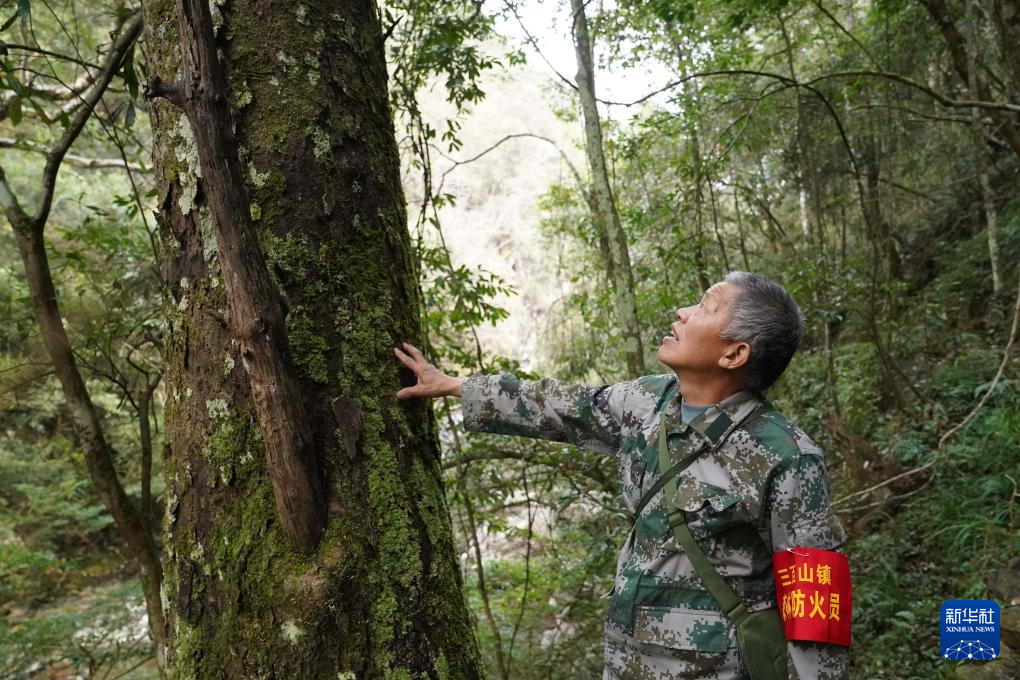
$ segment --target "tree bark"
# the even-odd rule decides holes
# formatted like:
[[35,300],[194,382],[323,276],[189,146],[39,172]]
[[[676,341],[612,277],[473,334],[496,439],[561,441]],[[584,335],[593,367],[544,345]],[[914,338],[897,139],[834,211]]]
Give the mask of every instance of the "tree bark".
[[[216,44],[227,80],[235,155],[243,174],[248,203],[218,209],[212,193],[224,189],[203,172],[201,135],[174,104],[159,99],[150,105],[161,241],[160,263],[168,321],[165,473],[168,503],[164,528],[164,600],[167,606],[168,660],[170,678],[276,678],[479,677],[483,671],[462,590],[440,470],[436,425],[429,403],[396,401],[394,392],[413,377],[393,359],[391,348],[402,340],[421,341],[420,294],[412,263],[393,127],[389,110],[381,25],[373,3],[275,2],[212,4]],[[234,310],[225,276],[251,276],[251,268],[228,265],[223,249],[240,247],[214,218],[229,219],[246,209],[284,313],[283,322],[298,388],[294,396],[307,415],[312,474],[321,480],[325,529],[311,553],[300,550],[287,537],[277,513],[254,385],[242,367],[244,347],[231,334]],[[179,22],[171,3],[146,0],[146,43],[150,72],[174,82],[181,75]],[[282,340],[270,334],[272,351],[282,351]]]
[[212,22],[207,0],[177,0],[183,76],[179,83],[165,84],[155,75],[150,78],[149,87],[181,106],[193,130],[204,194],[210,213],[227,301],[227,318],[248,378],[262,436],[266,446],[267,461],[279,518],[287,536],[303,550],[312,550],[318,542],[325,521],[321,485],[315,461],[311,431],[295,372],[284,321],[284,307],[270,276],[256,236],[232,130],[226,80],[218,61]]
[[633,276],[626,234],[623,229],[607,173],[600,120],[596,102],[592,50],[583,0],[570,0],[573,16],[573,32],[577,65],[576,82],[580,99],[584,123],[587,155],[592,175],[593,191],[599,210],[594,219],[603,226],[607,237],[612,265],[611,277],[614,287],[616,314],[624,340],[624,348],[629,374],[636,377],[645,373],[643,347],[637,315]]

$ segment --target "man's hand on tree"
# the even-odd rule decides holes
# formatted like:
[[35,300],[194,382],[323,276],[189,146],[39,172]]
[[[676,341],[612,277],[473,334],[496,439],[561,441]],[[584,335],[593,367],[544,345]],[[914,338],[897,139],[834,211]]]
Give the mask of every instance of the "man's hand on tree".
[[439,397],[446,396],[461,397],[461,385],[464,379],[450,376],[443,373],[425,359],[420,350],[407,342],[402,343],[405,351],[395,347],[394,352],[399,360],[414,373],[418,381],[416,385],[400,389],[396,394],[398,399],[403,399],[415,397]]

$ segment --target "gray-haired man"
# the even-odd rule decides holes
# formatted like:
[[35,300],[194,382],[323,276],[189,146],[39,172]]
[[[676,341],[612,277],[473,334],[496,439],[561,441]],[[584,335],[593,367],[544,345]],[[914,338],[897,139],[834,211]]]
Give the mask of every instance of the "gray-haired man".
[[[833,643],[827,634],[790,634],[790,625],[848,624],[848,592],[836,608],[814,606],[810,616],[778,601],[773,557],[796,547],[838,552],[847,536],[829,505],[826,465],[820,448],[760,395],[784,372],[804,333],[801,311],[786,290],[764,276],[734,271],[707,290],[698,304],[678,309],[669,336],[663,338],[656,357],[673,372],[600,387],[564,385],[553,379],[525,381],[511,374],[454,378],[441,373],[410,345],[394,353],[417,377],[417,385],[399,390],[397,397],[461,396],[466,429],[568,442],[617,458],[625,503],[636,519],[618,559],[612,599],[606,619],[604,678],[694,678],[750,678],[733,626],[674,534],[676,510],[680,510],[701,552],[750,613],[783,605],[789,678],[839,680],[848,676],[849,647]],[[668,463],[693,459],[675,478],[675,497],[667,500],[658,483],[666,458],[660,461],[657,443],[660,426],[665,428]]]

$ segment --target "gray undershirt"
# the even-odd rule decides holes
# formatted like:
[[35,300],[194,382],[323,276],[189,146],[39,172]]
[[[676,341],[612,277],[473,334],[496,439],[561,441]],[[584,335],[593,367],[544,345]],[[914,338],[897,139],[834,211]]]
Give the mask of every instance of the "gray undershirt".
[[706,410],[711,405],[688,405],[682,398],[681,403],[681,417],[684,423],[688,424],[695,418]]

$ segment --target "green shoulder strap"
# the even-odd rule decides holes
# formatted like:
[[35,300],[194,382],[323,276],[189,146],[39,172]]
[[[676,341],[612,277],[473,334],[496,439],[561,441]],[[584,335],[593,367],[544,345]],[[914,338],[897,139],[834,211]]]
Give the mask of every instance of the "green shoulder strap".
[[[789,661],[783,625],[776,607],[749,613],[741,599],[714,568],[691,534],[683,510],[674,506],[677,490],[676,473],[664,476],[664,502],[668,510],[668,522],[678,542],[690,560],[695,571],[724,614],[733,624],[740,655],[751,680],[786,680],[789,676]],[[669,463],[666,428],[660,426],[658,440],[659,470],[665,469]],[[770,405],[766,402],[757,406],[745,417],[745,421],[770,409]],[[694,461],[690,456],[682,462],[685,467]]]
[[[716,571],[691,534],[682,509],[671,507],[677,492],[676,477],[680,470],[669,469],[670,474],[661,476],[659,481],[665,490],[664,494],[665,504],[668,509],[668,520],[678,542],[688,556],[695,570],[707,589],[717,601],[722,611],[738,627],[748,615],[742,600]],[[667,447],[666,428],[660,423],[658,439],[659,470],[667,469],[670,460]],[[750,419],[771,409],[771,404],[763,400],[743,418],[738,427]],[[702,452],[700,448],[675,466],[683,465],[683,469],[690,465]]]
[[[741,599],[715,570],[691,534],[684,517],[683,510],[678,508],[671,508],[668,515],[669,522],[679,543],[691,561],[693,567],[707,589],[717,601],[725,615],[737,625],[748,615]],[[661,427],[659,431],[658,444],[659,464],[661,470],[670,463],[666,442],[666,428]],[[672,475],[664,484],[665,489],[664,497],[667,508],[671,506],[677,492],[676,476]]]
[[[634,513],[634,517],[637,518],[655,495],[668,483],[672,480],[688,467],[701,455],[702,451],[700,447],[686,457],[671,467],[664,473],[659,475],[659,477],[646,494],[641,498],[637,507]],[[663,469],[663,461],[660,450],[659,469]],[[664,430],[664,428],[660,428],[660,432]],[[669,462],[667,456],[666,465]]]

